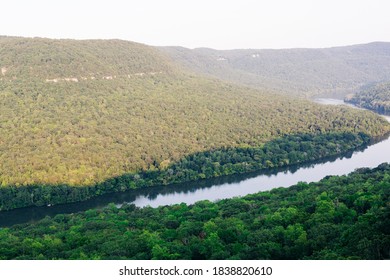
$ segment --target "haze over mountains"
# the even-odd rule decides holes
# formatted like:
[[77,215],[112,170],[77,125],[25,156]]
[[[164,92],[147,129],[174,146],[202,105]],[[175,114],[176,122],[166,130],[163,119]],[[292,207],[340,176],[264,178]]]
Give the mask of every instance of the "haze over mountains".
[[[119,40],[51,40],[39,38],[30,38],[0,37],[1,43],[0,64],[0,80],[8,78],[41,77],[51,82],[64,80],[89,79],[99,78],[104,79],[113,79],[120,76],[142,75],[155,75],[165,73],[169,75],[181,73],[185,70],[230,82],[278,93],[296,94],[302,96],[335,96],[342,97],[355,92],[368,83],[382,82],[390,80],[390,43],[380,42],[342,47],[315,49],[284,49],[274,50],[270,49],[216,50],[206,48],[188,49],[181,47],[151,47],[141,44]],[[20,55],[21,53],[30,52],[31,56]],[[100,48],[95,48],[93,44],[98,44]]]
[[357,90],[366,83],[390,80],[390,43],[380,42],[367,44],[319,49],[304,49],[258,50],[254,49],[240,50],[217,50],[202,48],[192,50],[180,47],[161,47],[160,49],[188,69],[227,81],[231,81],[256,88],[273,90],[279,92],[308,96],[318,95],[323,96],[335,96],[342,97]]

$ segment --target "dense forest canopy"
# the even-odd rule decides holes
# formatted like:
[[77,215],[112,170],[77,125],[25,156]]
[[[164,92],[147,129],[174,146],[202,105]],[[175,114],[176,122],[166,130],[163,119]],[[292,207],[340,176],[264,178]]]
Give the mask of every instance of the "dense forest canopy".
[[86,41],[35,39],[0,37],[0,183],[3,187],[11,185],[48,184],[90,185],[120,175],[157,169],[162,170],[188,155],[209,150],[233,147],[258,147],[267,142],[285,135],[298,133],[361,132],[373,137],[389,132],[389,125],[383,120],[368,112],[359,112],[346,108],[315,105],[307,101],[233,85],[214,79],[201,77],[184,71],[158,49],[139,44],[116,40],[90,40]]
[[390,80],[390,43],[377,42],[368,44],[318,49],[301,49],[259,50],[254,49],[240,50],[217,50],[202,48],[192,50],[180,47],[162,47],[161,50],[185,67],[194,71],[224,80],[261,89],[269,89],[274,91],[297,95],[311,96],[315,95],[343,97],[348,94],[357,90],[366,83],[384,80]]
[[300,183],[289,188],[280,188],[239,198],[223,200],[215,203],[203,201],[190,205],[183,204],[156,208],[147,207],[141,209],[128,204],[119,209],[112,205],[107,208],[98,210],[89,210],[83,213],[67,215],[58,215],[53,218],[48,217],[34,224],[17,226],[0,229],[0,259],[194,259],[389,259],[390,245],[390,164],[383,164],[374,169],[360,169],[347,176],[339,176],[328,177],[317,183]]
[[364,87],[359,91],[355,94],[352,94],[346,97],[345,100],[358,106],[379,112],[379,113],[384,114],[390,115],[390,82],[382,82],[380,83],[370,84]]

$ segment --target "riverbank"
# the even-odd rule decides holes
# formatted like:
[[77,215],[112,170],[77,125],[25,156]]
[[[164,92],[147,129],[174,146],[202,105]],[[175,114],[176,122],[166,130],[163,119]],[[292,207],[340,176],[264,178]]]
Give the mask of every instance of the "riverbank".
[[[249,172],[244,169],[244,174],[238,174],[227,176],[222,175],[218,177],[195,181],[150,188],[148,187],[135,190],[123,191],[92,197],[86,201],[73,203],[70,200],[67,204],[57,205],[52,204],[48,206],[21,208],[10,211],[0,212],[0,226],[9,226],[14,224],[34,222],[46,216],[51,216],[64,213],[73,213],[90,209],[99,209],[111,203],[118,205],[132,203],[140,207],[150,205],[154,207],[165,205],[185,203],[192,204],[200,200],[215,200],[245,195],[271,189],[280,186],[287,187],[302,181],[312,182],[317,181],[326,176],[348,174],[357,168],[366,167],[374,167],[383,162],[388,162],[389,158],[383,151],[390,150],[390,139],[387,138],[380,142],[372,142],[367,148],[364,144],[358,149],[333,156],[322,157],[323,160],[304,163],[289,164],[281,168],[277,167],[269,168],[259,172]],[[337,104],[343,103],[343,100],[335,100]],[[32,199],[30,194],[26,199]],[[322,102],[328,102],[324,98]],[[386,120],[390,121],[389,116]]]
[[324,98],[317,98],[312,100],[316,103],[317,103],[325,105],[343,105],[351,107],[357,109],[371,111],[376,113],[384,117],[390,122],[390,115],[389,113],[384,111],[385,110],[378,110],[373,107],[369,107],[359,106],[361,105],[348,99]]

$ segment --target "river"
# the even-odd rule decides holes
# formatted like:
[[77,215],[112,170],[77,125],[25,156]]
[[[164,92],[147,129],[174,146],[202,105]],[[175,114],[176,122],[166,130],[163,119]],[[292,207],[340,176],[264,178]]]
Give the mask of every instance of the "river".
[[[83,202],[47,207],[31,207],[0,212],[0,227],[4,227],[22,223],[31,223],[48,216],[53,216],[57,214],[73,213],[94,208],[102,208],[113,202],[117,207],[128,202],[140,207],[150,206],[155,207],[183,203],[192,204],[201,200],[208,200],[212,201],[246,195],[279,187],[288,187],[301,181],[310,182],[318,181],[329,175],[344,175],[363,167],[375,167],[384,162],[390,162],[390,136],[380,141],[372,144],[367,147],[335,157],[325,159],[313,163],[272,170],[246,174],[235,175],[168,186],[148,188],[120,193],[115,193],[102,196]],[[314,101],[322,104],[339,105],[345,104],[342,100],[332,99],[319,99]],[[390,122],[390,117],[385,118]]]

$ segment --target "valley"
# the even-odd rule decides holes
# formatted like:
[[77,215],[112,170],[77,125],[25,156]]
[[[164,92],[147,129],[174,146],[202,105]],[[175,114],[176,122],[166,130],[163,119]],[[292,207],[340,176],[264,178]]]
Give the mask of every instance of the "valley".
[[[384,117],[368,110],[357,110],[351,106],[333,106],[344,102],[328,98],[343,98],[352,93],[361,100],[366,100],[364,88],[370,88],[372,106],[348,99],[354,104],[381,112],[378,103],[388,99],[388,91],[372,90],[368,84],[390,79],[390,44],[380,43],[323,49],[249,50],[220,51],[209,49],[187,49],[179,47],[154,47],[122,40],[61,40],[0,36],[0,259],[245,259],[249,258],[292,259],[388,259],[388,242],[386,238],[389,160],[388,156],[390,124]],[[367,223],[376,225],[372,232],[375,239],[366,242],[359,232],[367,229]],[[342,237],[336,238],[324,229],[331,228]],[[314,236],[322,236],[318,243]]]
[[[179,183],[201,179],[287,165],[291,163],[312,160],[344,152],[364,144],[368,139],[384,135],[390,130],[390,124],[368,111],[362,112],[347,108],[315,105],[310,101],[229,83],[188,72],[175,62],[155,48],[135,43],[116,40],[88,41],[13,38],[5,37],[0,40],[2,65],[6,65],[7,71],[3,76],[13,79],[0,81],[0,130],[1,134],[0,149],[0,178],[2,197],[1,209],[81,201],[101,194],[163,184]],[[288,157],[279,145],[271,148],[268,158],[261,159],[264,145],[294,135],[307,134],[310,139],[337,137],[334,133],[341,135],[340,144],[328,147],[314,155]],[[218,162],[218,157],[225,157],[224,162],[237,165],[214,168],[213,162]],[[60,77],[66,77],[70,81],[45,82]],[[193,165],[194,155],[206,157]],[[210,163],[211,170],[199,170],[205,166],[205,161]],[[137,73],[160,73],[157,75],[137,75]],[[79,77],[97,77],[86,81]],[[102,77],[117,77],[108,80]],[[342,139],[347,132],[349,138]],[[317,145],[313,142],[307,145]]]

